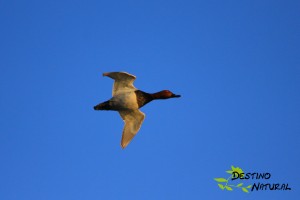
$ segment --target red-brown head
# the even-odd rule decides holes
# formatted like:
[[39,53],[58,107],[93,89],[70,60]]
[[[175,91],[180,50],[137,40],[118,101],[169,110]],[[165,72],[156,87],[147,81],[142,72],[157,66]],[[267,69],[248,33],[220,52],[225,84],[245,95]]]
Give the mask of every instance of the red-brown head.
[[168,90],[162,90],[162,91],[152,94],[153,99],[163,99],[176,98],[181,97],[181,95],[177,95]]

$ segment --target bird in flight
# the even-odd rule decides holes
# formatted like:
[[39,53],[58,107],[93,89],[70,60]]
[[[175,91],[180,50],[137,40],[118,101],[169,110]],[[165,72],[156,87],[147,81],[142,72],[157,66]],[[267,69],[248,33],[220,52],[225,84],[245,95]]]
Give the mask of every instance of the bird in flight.
[[174,94],[168,90],[163,90],[159,92],[155,93],[147,93],[138,89],[134,87],[133,83],[136,78],[135,76],[125,72],[109,72],[107,73],[103,73],[103,75],[114,79],[113,91],[112,92],[112,97],[110,100],[106,101],[94,106],[94,110],[107,110],[118,111],[125,124],[124,125],[121,142],[121,146],[124,150],[139,130],[145,118],[145,114],[138,109],[153,100],[162,99],[177,98],[181,96]]

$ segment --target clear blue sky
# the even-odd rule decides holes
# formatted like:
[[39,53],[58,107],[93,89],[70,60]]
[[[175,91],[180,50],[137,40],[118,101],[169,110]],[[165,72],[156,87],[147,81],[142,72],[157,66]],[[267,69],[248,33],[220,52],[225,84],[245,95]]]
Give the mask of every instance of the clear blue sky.
[[[144,200],[163,199],[177,200],[186,199],[299,199],[300,135],[300,1],[259,0],[247,1],[191,1],[163,0],[141,1],[64,1],[26,1],[10,0],[0,2],[0,51],[1,57],[0,78],[0,161],[0,200],[35,200],[130,199]],[[101,77],[102,72],[125,71],[137,76],[136,87],[147,92],[155,92],[166,88],[183,97],[182,98],[152,102],[141,109],[147,116],[139,133],[125,150],[121,149],[120,144],[123,122],[117,112],[95,112],[93,106],[110,98],[113,80]],[[289,183],[292,191],[258,191],[247,194],[236,188],[232,192],[220,190],[213,178],[229,176],[225,172],[232,165],[240,167],[246,172],[271,172],[270,183]]]

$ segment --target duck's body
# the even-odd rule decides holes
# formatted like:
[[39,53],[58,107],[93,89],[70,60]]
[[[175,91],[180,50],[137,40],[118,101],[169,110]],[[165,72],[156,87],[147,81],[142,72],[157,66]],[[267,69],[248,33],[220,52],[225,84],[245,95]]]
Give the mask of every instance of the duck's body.
[[126,109],[138,109],[142,107],[146,104],[153,100],[152,94],[147,93],[140,90],[136,90],[132,92],[130,92],[120,93],[113,97],[109,100],[100,104],[94,107],[96,111],[97,110],[111,110],[118,111]]
[[113,97],[109,100],[99,104],[94,107],[95,110],[109,110],[118,111],[125,123],[122,136],[121,144],[122,148],[126,147],[138,131],[146,115],[138,109],[153,100],[158,99],[165,99],[177,97],[180,97],[180,95],[176,95],[171,92],[167,90],[164,90],[153,94],[147,93],[137,89],[132,85],[136,77],[132,75],[125,72],[111,72],[109,73],[104,73],[103,76],[107,76],[115,80],[113,88]]

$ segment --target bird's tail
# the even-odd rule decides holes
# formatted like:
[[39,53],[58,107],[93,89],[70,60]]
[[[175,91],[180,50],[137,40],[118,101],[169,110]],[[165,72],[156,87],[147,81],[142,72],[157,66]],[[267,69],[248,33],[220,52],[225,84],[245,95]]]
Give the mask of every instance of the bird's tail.
[[94,105],[94,110],[111,110],[111,105],[110,107],[109,101],[107,101],[102,103],[101,103],[95,106]]

